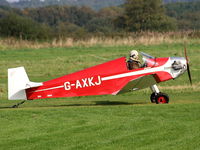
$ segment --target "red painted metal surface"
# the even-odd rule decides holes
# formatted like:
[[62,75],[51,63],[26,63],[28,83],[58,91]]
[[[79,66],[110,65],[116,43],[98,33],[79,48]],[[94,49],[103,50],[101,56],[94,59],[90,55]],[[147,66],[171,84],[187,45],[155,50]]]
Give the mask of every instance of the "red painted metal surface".
[[[49,81],[43,82],[43,85],[39,87],[27,89],[26,92],[27,98],[28,100],[48,98],[67,97],[81,96],[98,95],[112,94],[114,95],[118,93],[128,82],[143,76],[153,74],[157,82],[168,80],[172,78],[170,74],[166,72],[162,71],[152,71],[148,72],[148,68],[141,68],[133,70],[128,70],[127,68],[125,56],[93,67],[67,75]],[[148,67],[151,66],[151,68],[161,66],[167,62],[169,58],[157,58],[150,62],[155,61],[155,64],[148,64]]]

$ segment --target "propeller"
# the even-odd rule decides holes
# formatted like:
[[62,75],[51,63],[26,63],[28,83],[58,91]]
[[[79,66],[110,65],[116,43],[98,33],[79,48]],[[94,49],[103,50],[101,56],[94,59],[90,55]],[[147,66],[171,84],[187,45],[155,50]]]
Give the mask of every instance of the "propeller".
[[186,46],[184,46],[184,52],[186,60],[187,66],[187,70],[190,83],[192,86],[192,80],[190,71],[189,62],[187,54]]

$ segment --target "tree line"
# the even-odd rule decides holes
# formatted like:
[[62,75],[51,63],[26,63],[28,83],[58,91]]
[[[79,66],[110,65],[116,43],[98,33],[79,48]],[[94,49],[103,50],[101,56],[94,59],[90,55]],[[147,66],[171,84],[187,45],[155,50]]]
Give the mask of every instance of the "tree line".
[[[114,35],[122,36],[128,33],[133,32],[150,31],[163,32],[170,31],[195,29],[198,30],[200,29],[200,25],[198,22],[199,18],[200,2],[196,2],[191,7],[190,3],[182,3],[180,6],[178,3],[172,4],[163,5],[162,0],[126,0],[125,4],[121,6],[117,7],[116,6],[104,8],[96,11],[89,7],[84,6],[80,7],[76,6],[69,6],[65,5],[61,6],[56,5],[36,8],[31,8],[21,9],[13,8],[6,6],[0,6],[0,35],[6,37],[11,37],[9,36],[25,39],[35,40],[36,39],[47,39],[68,37],[79,38],[83,38],[93,36],[102,36],[100,35],[109,36],[116,36]],[[182,10],[183,6],[186,9]],[[195,21],[195,25],[191,25],[194,23]]]
[[180,30],[199,30],[200,28],[200,1],[193,1],[195,2],[185,3],[181,3],[181,2],[170,4],[165,5],[167,15],[176,19],[178,28]]

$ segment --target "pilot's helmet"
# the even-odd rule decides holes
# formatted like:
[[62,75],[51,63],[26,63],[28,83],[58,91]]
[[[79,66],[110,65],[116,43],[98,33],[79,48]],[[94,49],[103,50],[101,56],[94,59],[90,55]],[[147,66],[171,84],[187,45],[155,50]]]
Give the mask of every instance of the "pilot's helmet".
[[138,50],[131,50],[130,53],[130,59],[134,60],[138,60],[139,59],[139,55],[137,51]]

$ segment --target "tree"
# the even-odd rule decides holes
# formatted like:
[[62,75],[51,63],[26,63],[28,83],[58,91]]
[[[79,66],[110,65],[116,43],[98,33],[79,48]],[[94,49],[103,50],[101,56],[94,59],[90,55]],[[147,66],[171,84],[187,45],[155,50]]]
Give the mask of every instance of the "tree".
[[51,29],[47,26],[43,24],[40,24],[32,20],[33,19],[23,17],[13,13],[10,13],[5,17],[1,19],[0,20],[0,33],[4,36],[8,37],[10,36],[25,39],[32,39],[30,40],[39,39],[47,39],[50,37]]
[[179,30],[199,30],[200,28],[200,21],[199,23],[200,17],[200,1],[196,1],[196,2],[174,3],[165,5],[167,15],[176,19],[177,19],[177,25]]
[[165,13],[164,9],[162,5],[162,0],[126,0],[125,7],[125,14],[127,29],[129,31],[156,31],[160,30],[162,31],[171,30],[176,28],[175,22],[176,21],[165,15]]
[[85,32],[84,28],[78,26],[74,24],[66,22],[61,22],[57,25],[56,30],[56,36],[60,38],[67,37],[81,38],[82,37],[86,34],[86,30]]
[[24,10],[24,14],[29,17],[41,23],[43,23],[47,24],[52,27],[58,26],[57,25],[61,22],[69,22],[71,23],[82,27],[83,26],[96,15],[96,12],[91,9],[92,8],[86,7],[80,7],[70,6],[72,7],[66,6],[46,6],[48,7],[36,8],[29,8]]
[[91,21],[90,20],[86,26],[86,28],[88,32],[97,33],[108,33],[113,32],[113,25],[111,21],[107,18],[103,18],[95,17],[97,18],[93,18]]

